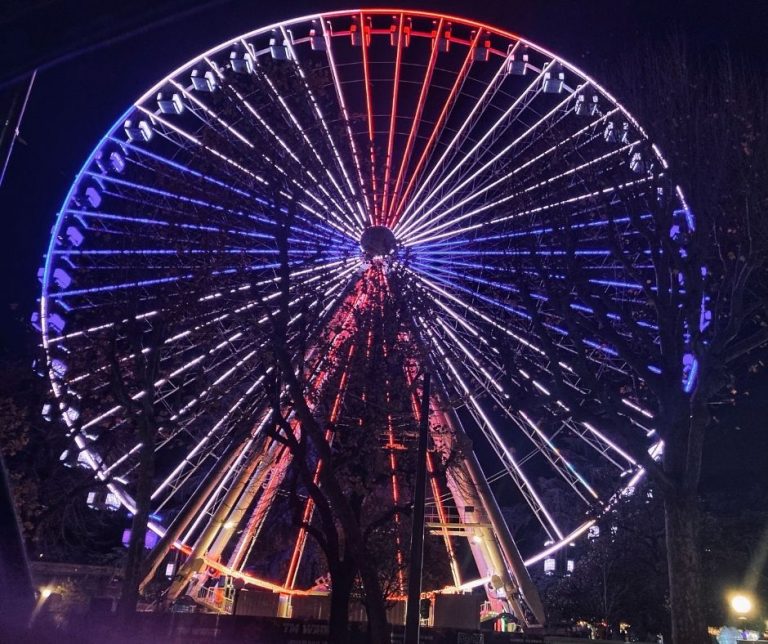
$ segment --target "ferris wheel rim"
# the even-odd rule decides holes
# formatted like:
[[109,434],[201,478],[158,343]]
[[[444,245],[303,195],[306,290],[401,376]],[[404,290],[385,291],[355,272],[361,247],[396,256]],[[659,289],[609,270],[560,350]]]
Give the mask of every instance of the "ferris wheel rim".
[[[506,30],[450,14],[404,9],[382,9],[369,9],[342,10],[324,13],[316,13],[281,21],[241,34],[214,47],[186,62],[154,85],[130,106],[114,123],[96,145],[77,174],[56,217],[56,221],[50,238],[43,275],[40,309],[42,343],[49,363],[48,297],[56,239],[65,220],[65,211],[80,183],[83,175],[94,160],[96,154],[104,145],[106,141],[118,131],[121,125],[141,104],[149,99],[170,80],[188,70],[204,58],[218,53],[242,39],[264,34],[273,30],[332,17],[341,17],[357,14],[376,14],[380,15],[394,13],[449,20],[483,29],[523,43],[564,66],[577,75],[588,80],[591,86],[618,108],[621,112],[647,140],[647,134],[627,110],[603,87],[579,68],[535,43]],[[577,532],[581,535],[591,524],[591,519],[566,536],[562,543],[565,544],[569,537]],[[50,377],[51,386],[57,398],[61,395],[57,378]],[[652,150],[664,167],[667,163],[655,144]],[[546,549],[528,559],[533,563],[540,560],[548,550]],[[67,415],[64,420],[72,427]]]

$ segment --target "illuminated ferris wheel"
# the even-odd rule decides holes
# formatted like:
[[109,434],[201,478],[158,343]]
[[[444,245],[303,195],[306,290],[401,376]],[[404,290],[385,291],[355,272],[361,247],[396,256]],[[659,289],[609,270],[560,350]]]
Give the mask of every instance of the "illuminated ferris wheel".
[[[407,426],[418,418],[418,406],[396,391],[418,392],[413,380],[425,369],[433,373],[431,468],[459,455],[430,480],[431,532],[445,547],[455,588],[479,585],[530,623],[544,618],[526,571],[588,531],[619,495],[634,486],[644,471],[632,453],[661,451],[636,373],[621,357],[620,342],[640,345],[648,372],[660,370],[652,313],[640,293],[655,282],[643,233],[666,164],[632,117],[593,79],[547,50],[509,32],[457,17],[419,11],[363,10],[311,15],[257,29],[215,47],[164,77],[135,102],[100,141],[77,176],[56,219],[44,267],[39,323],[55,399],[79,452],[77,459],[108,483],[111,501],[133,510],[140,439],[133,433],[130,409],[148,405],[161,425],[155,448],[152,530],[187,557],[183,575],[174,581],[173,593],[199,591],[205,577],[218,572],[282,594],[306,592],[307,534],[294,528],[284,566],[275,571],[256,562],[283,498],[292,457],[267,436],[270,324],[282,298],[290,314],[284,321],[315,411],[324,421],[352,432],[363,401],[375,398],[390,410],[370,440],[392,468],[390,502],[410,493],[410,482],[398,479],[397,460],[408,458]],[[470,575],[456,563],[459,548],[469,548],[477,569]],[[398,331],[391,338],[381,321],[398,306]],[[397,355],[400,369],[376,370]],[[114,388],[115,373],[125,374],[120,394]],[[406,335],[409,352],[394,347]]]

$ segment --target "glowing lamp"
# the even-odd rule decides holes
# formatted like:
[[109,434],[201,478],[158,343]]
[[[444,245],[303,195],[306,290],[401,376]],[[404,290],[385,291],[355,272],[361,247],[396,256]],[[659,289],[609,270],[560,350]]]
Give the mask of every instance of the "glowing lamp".
[[747,614],[753,610],[753,600],[745,594],[741,593],[737,593],[732,596],[730,600],[730,605],[736,614],[742,616]]

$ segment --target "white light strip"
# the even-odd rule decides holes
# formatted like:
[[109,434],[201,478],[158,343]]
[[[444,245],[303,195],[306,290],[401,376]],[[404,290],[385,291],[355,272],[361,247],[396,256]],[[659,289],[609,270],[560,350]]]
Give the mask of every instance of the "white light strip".
[[[572,99],[576,92],[581,91],[585,85],[581,85],[573,93],[568,95],[537,121],[520,135],[478,168],[460,181],[441,196],[439,200],[419,217],[400,230],[401,236],[406,236],[409,232],[412,234],[429,224],[419,224],[458,191],[471,182],[497,162],[544,123],[563,108]],[[451,172],[455,173],[459,166],[455,166]],[[425,201],[431,200],[430,194]],[[438,185],[433,193],[440,189]],[[421,204],[423,210],[425,204]],[[462,161],[466,160],[466,156]]]
[[[409,218],[418,211],[411,212],[412,207],[423,204],[423,200],[419,197],[430,183],[432,179],[467,128],[474,125],[473,120],[476,114],[486,103],[489,95],[495,95],[505,77],[503,73],[506,68],[511,53],[504,59],[491,80],[487,85],[458,130],[434,165],[432,169],[421,183],[421,185],[414,194],[400,219],[396,230],[405,225]],[[524,93],[530,90],[532,84]]]

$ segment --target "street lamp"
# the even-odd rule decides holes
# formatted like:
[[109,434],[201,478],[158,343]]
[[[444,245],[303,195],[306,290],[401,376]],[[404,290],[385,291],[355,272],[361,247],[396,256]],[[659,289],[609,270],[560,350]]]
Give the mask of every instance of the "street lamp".
[[28,624],[28,628],[32,627],[42,608],[46,601],[52,593],[52,589],[49,587],[44,587],[40,589],[40,594],[37,602],[30,616]]
[[740,617],[744,617],[751,612],[754,606],[753,601],[749,596],[743,593],[735,593],[730,600],[730,605],[734,612]]

